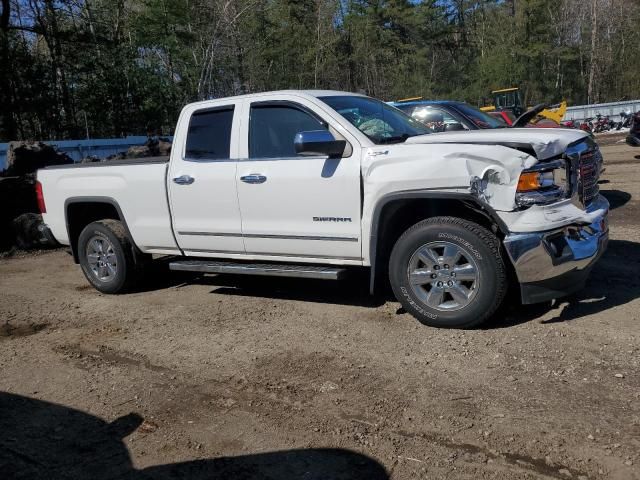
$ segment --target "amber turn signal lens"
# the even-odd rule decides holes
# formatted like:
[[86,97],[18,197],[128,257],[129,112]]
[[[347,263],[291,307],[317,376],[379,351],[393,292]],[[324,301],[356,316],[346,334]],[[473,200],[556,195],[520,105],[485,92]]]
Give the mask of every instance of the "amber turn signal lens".
[[517,189],[518,192],[523,192],[527,191],[536,190],[540,188],[540,184],[539,179],[540,175],[539,172],[528,172],[526,173],[522,173],[519,178]]

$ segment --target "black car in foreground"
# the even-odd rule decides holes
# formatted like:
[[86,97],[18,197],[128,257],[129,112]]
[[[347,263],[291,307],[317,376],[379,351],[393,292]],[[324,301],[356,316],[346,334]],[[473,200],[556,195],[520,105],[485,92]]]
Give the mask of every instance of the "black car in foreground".
[[502,120],[492,116],[464,102],[443,100],[437,101],[416,100],[412,101],[389,102],[391,105],[403,111],[408,115],[424,124],[436,132],[504,128],[509,126]]

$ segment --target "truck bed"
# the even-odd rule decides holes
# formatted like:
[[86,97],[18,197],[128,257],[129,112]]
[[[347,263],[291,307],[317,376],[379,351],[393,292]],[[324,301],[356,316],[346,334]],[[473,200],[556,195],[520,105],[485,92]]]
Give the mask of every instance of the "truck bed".
[[128,229],[135,243],[142,251],[156,253],[178,253],[179,251],[172,233],[171,220],[167,196],[166,179],[169,157],[146,157],[148,158],[129,159],[48,167],[38,171],[38,180],[42,185],[43,193],[47,211],[42,218],[60,243],[69,245],[69,236],[65,219],[71,205],[81,203],[89,204],[88,209],[95,203],[107,203],[114,206],[125,220]]

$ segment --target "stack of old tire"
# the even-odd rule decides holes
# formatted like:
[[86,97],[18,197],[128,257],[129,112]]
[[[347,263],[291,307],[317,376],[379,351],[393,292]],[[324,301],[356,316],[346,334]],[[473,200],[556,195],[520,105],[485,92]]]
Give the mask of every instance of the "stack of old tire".
[[67,155],[57,152],[52,146],[39,142],[24,142],[11,142],[8,149],[6,167],[4,171],[0,172],[0,252],[9,250],[16,246],[21,249],[39,248],[50,245],[51,240],[45,237],[42,230],[38,227],[42,224],[42,218],[39,213],[35,191],[36,171],[47,166],[74,163]]

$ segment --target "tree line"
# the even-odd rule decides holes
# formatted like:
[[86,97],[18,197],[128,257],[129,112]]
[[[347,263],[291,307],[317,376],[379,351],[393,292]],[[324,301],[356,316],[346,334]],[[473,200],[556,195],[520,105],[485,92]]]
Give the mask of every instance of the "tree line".
[[386,100],[417,96],[464,100],[478,106],[495,88],[520,86],[526,104],[566,100],[571,104],[595,103],[640,97],[640,64],[637,59],[640,42],[640,0],[0,0],[0,140],[105,137],[150,133],[170,133],[182,105],[192,101],[276,89],[334,89],[361,92]]

